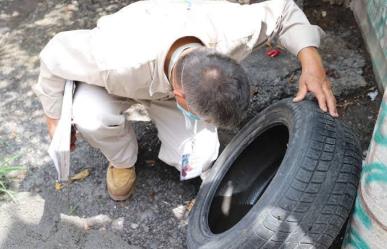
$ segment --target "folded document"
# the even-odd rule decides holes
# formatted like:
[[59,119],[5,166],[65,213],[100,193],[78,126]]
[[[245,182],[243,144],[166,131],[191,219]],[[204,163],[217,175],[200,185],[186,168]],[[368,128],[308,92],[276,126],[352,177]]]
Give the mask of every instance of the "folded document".
[[61,116],[49,147],[48,152],[54,163],[58,174],[58,181],[63,182],[68,181],[70,168],[70,151],[71,129],[72,107],[73,94],[75,89],[75,85],[73,81],[67,80],[65,84],[63,101],[62,106]]

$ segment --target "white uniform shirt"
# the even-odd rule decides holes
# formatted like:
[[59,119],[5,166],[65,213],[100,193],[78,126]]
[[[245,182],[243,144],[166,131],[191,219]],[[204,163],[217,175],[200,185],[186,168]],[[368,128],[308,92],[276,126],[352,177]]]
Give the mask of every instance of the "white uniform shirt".
[[170,1],[161,1],[151,0],[133,3],[114,14],[100,18],[95,29],[87,30],[79,30],[62,32],[53,37],[40,54],[41,66],[38,83],[33,87],[41,102],[46,115],[52,118],[59,118],[61,109],[65,79],[80,81],[106,88],[109,93],[119,96],[140,100],[158,100],[172,97],[172,88],[164,72],[164,63],[166,55],[172,44],[181,37],[192,36],[200,39],[205,46],[214,49],[239,61],[277,34],[281,44],[296,56],[302,48],[311,46],[318,47],[323,32],[318,26],[310,25],[304,14],[292,0],[274,0],[248,5],[242,5],[225,1],[193,1],[192,6],[185,1],[180,0]]

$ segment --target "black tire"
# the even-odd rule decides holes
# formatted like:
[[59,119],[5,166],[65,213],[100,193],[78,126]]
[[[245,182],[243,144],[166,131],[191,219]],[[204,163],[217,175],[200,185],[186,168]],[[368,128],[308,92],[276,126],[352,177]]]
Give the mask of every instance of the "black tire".
[[202,184],[189,218],[187,244],[189,249],[204,248],[218,249],[235,248],[241,249],[266,248],[328,248],[339,233],[351,211],[355,197],[361,168],[361,152],[359,144],[353,133],[338,120],[321,111],[314,102],[306,101],[296,104],[287,99],[273,104],[244,126],[224,150],[214,165],[209,175]]

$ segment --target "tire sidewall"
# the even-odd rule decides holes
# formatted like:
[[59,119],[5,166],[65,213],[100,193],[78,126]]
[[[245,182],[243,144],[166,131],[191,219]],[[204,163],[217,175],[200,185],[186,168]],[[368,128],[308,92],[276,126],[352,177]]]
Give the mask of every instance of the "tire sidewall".
[[[188,241],[189,248],[241,248],[244,243],[255,233],[256,227],[261,225],[262,222],[267,214],[267,207],[275,206],[276,201],[287,188],[289,183],[288,179],[292,179],[297,171],[292,169],[298,165],[303,158],[306,151],[310,145],[304,142],[309,141],[314,129],[312,120],[315,118],[316,112],[310,111],[315,107],[313,103],[305,101],[299,104],[292,103],[290,99],[280,101],[261,112],[258,116],[247,123],[224,150],[214,165],[210,175],[205,179],[197,196],[195,205],[190,216],[188,232]],[[237,158],[256,138],[269,129],[277,125],[285,125],[289,131],[289,137],[288,148],[275,176],[259,200],[243,218],[234,226],[225,232],[218,234],[213,234],[210,229],[208,223],[208,216],[211,203],[220,183]]]

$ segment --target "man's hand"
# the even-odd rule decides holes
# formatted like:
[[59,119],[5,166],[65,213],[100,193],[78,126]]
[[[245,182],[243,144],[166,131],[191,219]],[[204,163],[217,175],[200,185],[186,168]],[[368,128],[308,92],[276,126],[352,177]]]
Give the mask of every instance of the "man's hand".
[[59,120],[58,119],[54,119],[49,117],[46,115],[47,124],[48,128],[48,132],[51,139],[52,139],[54,134]]
[[336,106],[336,100],[333,94],[330,81],[327,79],[321,58],[316,48],[312,47],[308,47],[301,50],[298,54],[298,58],[302,66],[302,73],[299,82],[299,89],[297,94],[293,101],[298,102],[304,99],[307,93],[308,92],[312,92],[315,96],[317,98],[320,109],[324,111],[324,112],[329,111],[330,115],[334,117],[338,117]]
[[[48,132],[51,139],[52,139],[59,121],[58,119],[54,119],[49,117],[46,115],[47,124],[48,128]],[[74,151],[76,147],[76,132],[74,128],[75,127],[72,127],[71,132],[70,150],[70,151]]]

